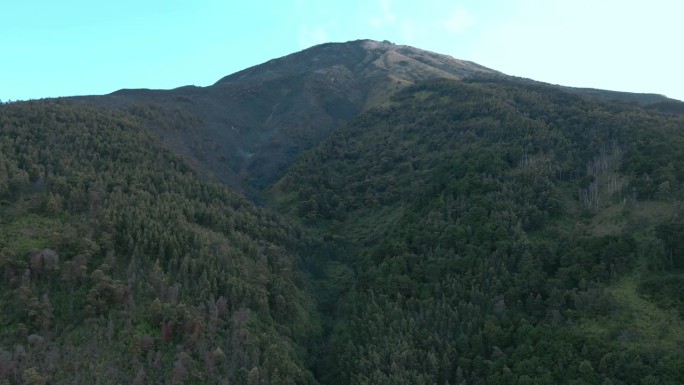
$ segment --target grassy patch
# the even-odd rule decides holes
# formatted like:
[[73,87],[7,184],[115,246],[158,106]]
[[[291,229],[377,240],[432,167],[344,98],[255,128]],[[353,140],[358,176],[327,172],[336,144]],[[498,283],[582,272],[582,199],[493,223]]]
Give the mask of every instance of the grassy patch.
[[28,214],[14,219],[8,223],[0,224],[0,248],[7,248],[19,256],[23,256],[30,250],[34,248],[44,248],[50,246],[53,234],[58,233],[64,228],[64,224],[62,220],[55,218],[50,218],[33,214]]
[[614,300],[615,308],[609,315],[586,319],[578,324],[578,329],[583,333],[589,334],[599,338],[616,340],[625,347],[640,349],[653,349],[682,350],[684,346],[684,322],[675,311],[660,308],[655,304],[637,293],[637,279],[633,277],[625,277],[616,284],[606,289],[606,294]]
[[620,234],[626,230],[631,231],[637,231],[650,228],[670,215],[672,211],[672,205],[666,202],[660,201],[644,201],[632,202],[626,201],[612,204],[603,208],[595,215],[591,219],[589,226],[591,234],[597,236]]

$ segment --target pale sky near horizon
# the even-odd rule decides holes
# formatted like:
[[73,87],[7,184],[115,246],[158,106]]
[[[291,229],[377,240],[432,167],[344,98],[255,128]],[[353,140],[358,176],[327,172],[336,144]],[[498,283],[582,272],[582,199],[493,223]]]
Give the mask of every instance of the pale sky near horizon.
[[307,0],[259,1],[242,2],[222,0],[122,0],[107,2],[79,0],[0,0],[0,101],[108,93],[123,88],[150,88],[167,89],[187,85],[207,86],[236,71],[325,42],[339,42],[360,39],[388,40],[472,61],[507,74],[566,86],[599,88],[623,91],[656,93],[684,101],[684,51],[680,42],[684,35],[684,2],[677,0],[634,1],[630,0],[425,0],[421,1],[377,0],[315,1]]

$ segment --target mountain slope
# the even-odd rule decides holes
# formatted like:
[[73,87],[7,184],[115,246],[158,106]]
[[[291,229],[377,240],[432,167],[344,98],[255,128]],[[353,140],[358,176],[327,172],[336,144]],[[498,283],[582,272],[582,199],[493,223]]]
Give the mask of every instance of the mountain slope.
[[[225,77],[209,87],[183,87],[172,90],[121,90],[109,95],[71,98],[75,101],[124,109],[146,119],[146,124],[176,153],[183,156],[203,177],[223,182],[252,199],[260,200],[260,193],[279,178],[302,152],[315,146],[336,128],[369,108],[381,105],[393,94],[407,86],[431,79],[466,79],[473,76],[506,76],[471,62],[411,47],[367,40],[345,42],[323,44],[255,66]],[[679,111],[681,104],[659,95],[637,94],[601,90],[565,88],[575,92],[631,102],[666,111]]]
[[[684,382],[680,364],[684,359],[684,242],[684,210],[684,122],[680,103],[659,96],[571,89],[511,78],[467,62],[413,48],[369,41],[322,45],[228,76],[209,88],[185,87],[170,91],[124,90],[107,96],[0,105],[0,383],[32,383],[431,384],[435,383],[510,384],[678,384]],[[200,180],[208,177],[231,183],[282,212],[257,207],[219,184]]]
[[478,65],[410,47],[364,40],[351,42],[324,44],[253,67],[226,77],[209,87],[184,87],[168,91],[138,90],[122,90],[106,96],[74,98],[81,102],[128,109],[148,119],[148,123],[172,149],[186,157],[205,176],[213,177],[249,195],[278,179],[301,151],[312,147],[325,137],[335,128],[369,107],[380,104],[399,89],[426,79],[443,78],[461,79],[470,75],[496,72]]
[[213,383],[250,384],[259,379],[276,383],[316,383],[308,369],[307,347],[317,338],[319,328],[314,308],[297,267],[304,243],[300,230],[266,210],[259,209],[220,185],[202,182],[184,161],[173,154],[132,115],[95,108],[48,101],[0,105],[0,383],[24,384],[167,383]]
[[678,235],[684,213],[679,202],[684,198],[684,118],[652,112],[627,103],[611,102],[542,84],[510,79],[477,78],[460,82],[442,81],[423,83],[401,92],[386,106],[361,115],[304,156],[271,191],[271,203],[305,223],[329,242],[325,256],[312,269],[322,276],[318,296],[321,308],[333,313],[328,317],[326,354],[317,371],[322,382],[332,384],[426,384],[441,383],[507,384],[682,383],[684,376],[679,368],[684,356],[683,298],[676,292],[684,280],[684,245]]

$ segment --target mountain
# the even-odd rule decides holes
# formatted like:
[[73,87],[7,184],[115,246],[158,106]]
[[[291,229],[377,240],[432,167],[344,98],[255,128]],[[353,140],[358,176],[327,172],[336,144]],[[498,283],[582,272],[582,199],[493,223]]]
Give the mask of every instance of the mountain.
[[684,120],[682,103],[655,95],[560,87],[504,75],[474,64],[413,48],[366,40],[322,45],[233,74],[208,87],[183,87],[170,91],[122,90],[109,95],[0,104],[0,384],[185,383],[210,384],[684,384],[684,241]]
[[299,266],[306,241],[298,227],[267,210],[257,208],[222,185],[201,181],[188,164],[169,150],[131,114],[61,102],[45,101],[0,106],[0,384],[188,383],[246,383],[255,377],[279,383],[314,383],[306,348],[321,334],[314,306]]
[[313,150],[305,154],[270,191],[270,202],[326,239],[327,248],[312,269],[319,278],[317,296],[320,310],[327,316],[325,354],[317,369],[317,378],[325,384],[558,384],[675,384],[684,382],[681,366],[684,359],[684,247],[680,233],[684,228],[684,117],[656,112],[621,101],[610,101],[570,90],[517,79],[501,78],[427,81],[398,92],[386,105],[363,114],[335,132]]
[[[253,199],[258,199],[263,190],[278,179],[302,152],[315,146],[336,128],[370,108],[381,105],[396,92],[406,87],[426,80],[440,78],[457,80],[480,76],[505,76],[497,71],[466,61],[412,47],[368,40],[323,44],[255,66],[225,77],[208,87],[185,86],[172,90],[121,90],[105,96],[76,97],[71,100],[89,104],[124,109],[146,119],[149,127],[177,153],[183,156],[203,177],[222,182]],[[566,88],[572,91],[604,98],[622,100],[674,112],[680,104],[660,95]]]
[[106,96],[72,98],[79,102],[126,109],[147,118],[157,134],[178,153],[186,157],[202,175],[214,178],[251,196],[279,178],[301,152],[314,146],[337,127],[370,107],[382,104],[397,90],[424,80],[435,78],[461,79],[478,74],[493,74],[497,72],[470,62],[410,47],[366,40],[323,44],[247,69],[226,77],[209,87],[183,87],[169,91],[149,90],[122,90]]

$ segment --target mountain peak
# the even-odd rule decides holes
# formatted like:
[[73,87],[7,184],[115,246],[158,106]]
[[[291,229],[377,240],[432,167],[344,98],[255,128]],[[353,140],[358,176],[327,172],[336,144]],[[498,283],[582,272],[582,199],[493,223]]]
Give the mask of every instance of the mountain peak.
[[457,59],[450,56],[436,53],[409,46],[394,44],[388,41],[377,41],[364,39],[339,43],[327,43],[316,45],[298,52],[257,65],[223,78],[216,83],[217,85],[258,80],[271,80],[281,76],[290,76],[303,73],[326,73],[337,67],[342,67],[359,77],[364,78],[370,75],[388,77],[405,85],[433,78],[443,78],[460,79],[477,74],[497,74],[498,72],[471,62]]
[[[368,109],[382,104],[398,91],[421,81],[440,78],[460,80],[476,74],[499,74],[492,70],[474,63],[404,45],[394,44],[388,41],[357,40],[347,42],[322,44],[251,67],[223,78],[210,87],[183,87],[168,91],[154,90],[124,90],[103,97],[86,99],[93,102],[114,107],[124,107],[136,104],[153,104],[159,111],[142,111],[143,116],[166,116],[167,122],[154,124],[165,141],[178,152],[186,155],[203,175],[217,179],[248,195],[276,181],[301,152],[317,144],[333,130]],[[187,126],[190,121],[199,123]]]

